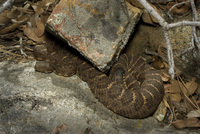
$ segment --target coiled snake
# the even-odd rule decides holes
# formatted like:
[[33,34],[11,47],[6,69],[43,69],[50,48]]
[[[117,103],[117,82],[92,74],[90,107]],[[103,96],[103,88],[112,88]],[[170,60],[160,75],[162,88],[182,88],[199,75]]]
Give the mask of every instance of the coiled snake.
[[122,116],[129,118],[144,118],[148,116],[154,112],[161,101],[163,97],[163,83],[159,74],[157,70],[156,70],[148,64],[140,57],[129,54],[125,54],[121,55],[117,63],[113,67],[110,72],[108,76],[100,71],[94,68],[92,65],[81,58],[76,56],[74,53],[61,46],[52,44],[47,46],[41,45],[35,46],[34,51],[34,55],[37,60],[43,60],[37,62],[34,70],[47,73],[54,72],[59,75],[66,76],[70,76],[76,74],[84,81],[88,84],[92,92],[97,99],[106,107],[112,111]]

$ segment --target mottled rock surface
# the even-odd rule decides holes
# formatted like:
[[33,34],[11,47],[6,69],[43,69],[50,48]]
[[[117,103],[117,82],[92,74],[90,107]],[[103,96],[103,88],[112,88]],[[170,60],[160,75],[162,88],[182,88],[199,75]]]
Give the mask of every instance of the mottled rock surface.
[[159,133],[180,133],[182,134],[195,133],[195,131],[187,130],[177,131],[171,128],[165,128],[153,118],[150,117],[142,120],[137,120],[124,118],[115,114],[107,109],[99,102],[94,97],[86,83],[82,81],[76,76],[66,78],[53,74],[46,74],[35,72],[34,67],[35,62],[14,64],[15,63],[1,62],[0,65],[0,134],[56,134],[60,133],[63,134],[74,133],[81,134],[79,133],[90,134],[94,133],[105,134],[119,134],[150,133],[154,134]]
[[56,36],[67,42],[71,46],[75,48],[98,68],[102,71],[107,71],[110,67],[112,63],[116,60],[119,54],[126,44],[131,34],[134,30],[134,28],[140,17],[142,11],[139,9],[130,5],[129,3],[122,0],[95,0],[97,1],[89,0],[71,0],[73,1],[65,0],[61,0],[57,6],[54,9],[47,21],[47,30]]

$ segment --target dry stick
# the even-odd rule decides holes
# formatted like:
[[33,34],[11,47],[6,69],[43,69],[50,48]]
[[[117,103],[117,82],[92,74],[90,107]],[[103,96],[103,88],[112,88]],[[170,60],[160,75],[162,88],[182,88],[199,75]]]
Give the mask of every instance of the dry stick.
[[[173,107],[170,107],[169,103],[167,102],[167,97],[165,95],[163,101],[167,108],[169,109],[172,117],[171,118],[170,122],[168,126],[169,127],[171,124],[174,118],[175,118],[176,121],[176,116],[175,116],[174,108]],[[172,102],[170,101],[171,105],[172,106]],[[171,100],[171,99],[170,99]]]
[[191,4],[191,5],[193,16],[196,22],[197,20],[198,22],[198,16],[197,11],[195,5],[194,0],[190,0]]
[[[20,45],[14,45],[16,46],[3,47],[2,48],[2,49],[7,50],[11,50],[12,49],[13,50],[18,49],[16,50],[20,49]],[[31,51],[32,52],[34,50],[25,46],[24,47],[25,49]]]
[[169,27],[167,22],[155,11],[153,7],[152,8],[148,2],[145,1],[147,0],[138,0],[139,3],[143,5],[148,12],[157,20],[162,27],[163,29],[165,40],[166,40],[167,48],[168,61],[169,67],[169,74],[171,75],[171,79],[173,79],[175,74],[174,71],[174,62],[172,49],[168,33],[167,32],[169,28],[167,27]]
[[5,1],[1,6],[0,4],[0,14],[6,9],[11,6],[14,1],[15,0],[9,0]]
[[[197,38],[196,26],[193,26],[192,29],[192,37],[190,45],[190,47],[183,51],[185,52],[181,53],[181,57],[182,56],[189,51],[194,50],[194,48],[197,48],[197,51],[200,47],[200,43],[198,37]],[[198,17],[196,8],[193,0],[189,2],[191,2],[192,13],[193,17],[193,21],[198,21]]]
[[160,57],[162,60],[168,63],[168,60],[163,56],[158,53],[149,51],[146,49],[145,48],[145,53],[151,55]]
[[22,38],[21,36],[19,40],[20,44],[20,49],[21,55],[24,55],[22,56],[27,57],[26,53],[23,51],[23,47]]
[[173,20],[173,18],[170,14],[171,10],[177,6],[190,2],[188,1],[184,1],[173,5],[167,13],[167,15],[171,18],[169,19]]
[[[193,106],[199,110],[200,110],[199,106],[198,105],[193,96],[192,97],[192,98],[194,102],[191,101],[189,97],[187,97],[186,93],[183,91],[180,85],[180,81],[178,81],[179,83],[180,88],[182,92],[185,97]],[[184,82],[180,76],[177,77],[181,80],[181,81],[187,92],[189,94],[188,88],[187,87]],[[195,103],[195,104],[194,105],[194,103]]]
[[[190,0],[191,4],[192,11],[193,15],[192,13],[193,17],[193,21],[198,21],[199,20],[197,12],[195,5],[194,0]],[[193,36],[195,43],[196,47],[199,49],[200,47],[200,43],[198,37],[197,38],[196,26],[193,26]]]
[[[169,74],[171,75],[171,79],[173,79],[175,74],[174,67],[174,62],[172,49],[171,44],[169,39],[168,30],[174,27],[183,26],[187,26],[185,25],[192,26],[200,26],[200,22],[194,21],[196,22],[189,21],[185,21],[174,23],[168,24],[155,10],[146,0],[136,0],[142,5],[143,5],[144,8],[156,19],[162,27],[163,28],[164,36],[166,41],[167,49],[168,60],[169,66]],[[189,0],[192,2],[194,2],[194,0]]]
[[173,79],[175,74],[174,67],[175,69],[173,54],[171,45],[169,37],[167,30],[163,29],[164,35],[166,41],[167,47],[167,52],[168,58],[169,70],[168,71],[171,76],[171,79]]
[[21,55],[10,52],[6,50],[4,50],[0,48],[0,52],[6,53],[17,57],[17,56],[20,57]]
[[[194,103],[195,101],[195,105],[190,99],[191,98],[188,98],[186,94],[183,90],[181,85],[179,84],[182,83],[183,85],[186,89],[188,93],[189,93],[187,88],[185,84],[181,78],[181,77],[177,75],[178,81],[179,86],[183,95],[185,96],[186,100],[189,100],[187,101],[197,109],[200,110],[198,105],[192,96]],[[180,81],[181,81],[182,82],[180,82]]]

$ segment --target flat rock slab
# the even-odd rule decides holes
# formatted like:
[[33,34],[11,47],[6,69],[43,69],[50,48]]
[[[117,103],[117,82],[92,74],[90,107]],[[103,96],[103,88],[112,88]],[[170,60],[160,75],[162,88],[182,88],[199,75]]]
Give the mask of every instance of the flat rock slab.
[[46,27],[48,31],[52,33],[56,36],[67,42],[71,46],[76,49],[84,56],[90,61],[98,68],[102,71],[107,71],[110,67],[113,62],[118,58],[119,54],[126,44],[128,40],[131,33],[133,32],[135,24],[137,23],[141,14],[141,10],[132,6],[127,2],[123,0],[65,0],[61,0],[54,9],[47,21]]
[[69,77],[63,77],[55,75],[54,73],[46,74],[35,72],[34,68],[35,62],[17,64],[6,62],[1,62],[0,65],[0,134],[76,134],[136,134],[140,133],[159,134],[167,134],[171,133],[182,134],[192,134],[199,133],[198,131],[186,130],[175,130],[171,127],[167,128],[160,124],[153,118],[149,118],[141,120],[128,119],[117,115],[107,109],[99,102],[94,97],[86,83],[82,81],[77,76]]

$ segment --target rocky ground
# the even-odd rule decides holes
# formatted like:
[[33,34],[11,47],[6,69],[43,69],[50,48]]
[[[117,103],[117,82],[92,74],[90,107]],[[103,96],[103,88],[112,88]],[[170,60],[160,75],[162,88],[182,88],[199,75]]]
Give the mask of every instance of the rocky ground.
[[108,133],[119,134],[150,133],[154,134],[159,133],[170,133],[193,134],[198,132],[194,130],[178,130],[168,126],[168,124],[159,123],[157,120],[152,117],[140,120],[123,118],[124,117],[119,116],[105,108],[93,95],[85,82],[81,81],[77,76],[68,77],[68,78],[55,75],[54,73],[50,74],[46,74],[35,72],[34,67],[35,61],[31,61],[27,63],[20,63],[16,64],[8,61],[0,62],[0,128],[0,134],[51,134],[49,133],[56,134],[63,133],[61,134],[72,133],[77,134]]

